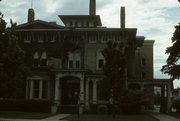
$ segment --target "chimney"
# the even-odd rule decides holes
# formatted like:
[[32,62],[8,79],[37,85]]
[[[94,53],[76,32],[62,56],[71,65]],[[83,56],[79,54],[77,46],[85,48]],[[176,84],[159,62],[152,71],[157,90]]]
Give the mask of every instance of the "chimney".
[[120,16],[121,26],[120,24],[121,28],[125,28],[125,7],[121,7],[121,12]]
[[32,8],[28,9],[28,23],[31,22],[35,21],[34,20],[35,12],[34,14],[34,10],[35,9]]
[[96,15],[96,0],[90,0],[89,9],[89,15]]

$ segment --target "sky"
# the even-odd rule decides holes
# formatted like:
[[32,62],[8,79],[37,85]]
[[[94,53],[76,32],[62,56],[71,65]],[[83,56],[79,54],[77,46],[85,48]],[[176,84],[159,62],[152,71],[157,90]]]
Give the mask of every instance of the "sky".
[[[120,7],[125,5],[126,11],[126,28],[138,28],[137,35],[140,36],[145,36],[147,40],[155,40],[154,47],[154,78],[170,78],[169,76],[161,73],[160,70],[165,63],[168,56],[165,52],[167,47],[171,46],[171,38],[173,35],[174,30],[174,26],[180,23],[180,3],[176,0],[96,0],[96,14],[101,16],[101,19],[103,26],[112,27],[112,28],[116,27],[120,27]],[[58,15],[89,15],[89,0],[33,0],[32,5],[35,11],[35,19],[40,19],[46,21],[55,21],[59,24],[63,25],[63,24],[58,17]],[[7,22],[11,19],[19,24],[27,22],[27,14],[28,8],[31,8],[31,0],[2,0],[0,3],[0,10],[4,15],[4,17]],[[175,82],[175,87],[180,86],[180,80]]]

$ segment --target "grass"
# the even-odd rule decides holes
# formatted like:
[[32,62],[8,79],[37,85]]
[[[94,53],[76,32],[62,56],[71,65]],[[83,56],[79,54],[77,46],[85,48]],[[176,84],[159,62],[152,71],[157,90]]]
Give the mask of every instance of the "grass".
[[10,118],[15,119],[43,119],[48,117],[53,116],[53,114],[47,113],[38,113],[26,112],[22,112],[8,111],[0,111],[0,118],[7,118],[12,119]]
[[168,115],[175,117],[179,119],[180,119],[180,113],[173,112],[169,112],[171,113],[168,113]]
[[62,119],[62,120],[77,121],[159,121],[159,120],[149,115],[144,114],[134,115],[119,115],[115,117],[117,118],[113,118],[112,115],[90,115],[86,114],[88,115],[80,115],[80,117],[79,119],[77,115],[71,115]]

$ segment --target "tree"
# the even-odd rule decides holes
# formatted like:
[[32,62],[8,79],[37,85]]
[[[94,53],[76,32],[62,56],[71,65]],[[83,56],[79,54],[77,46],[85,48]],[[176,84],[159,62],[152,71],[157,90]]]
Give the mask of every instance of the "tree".
[[[103,69],[105,76],[104,81],[102,82],[104,86],[103,89],[104,89],[103,92],[107,92],[102,94],[105,94],[104,97],[109,97],[110,93],[111,93],[110,90],[113,89],[113,94],[115,98],[119,98],[118,97],[120,91],[125,87],[126,87],[125,83],[126,79],[127,59],[127,53],[126,49],[127,47],[122,43],[118,43],[110,41],[107,43],[107,47],[102,51],[102,53],[105,59],[105,63],[106,62]],[[117,100],[119,99],[115,99]]]
[[6,27],[6,23],[4,19],[3,20],[3,15],[4,14],[0,13],[0,98],[21,98],[24,96],[25,82],[25,78],[24,78],[26,73],[24,63],[24,54],[23,50],[19,47],[18,43],[18,39],[16,35],[16,23],[13,23],[11,19],[10,23],[11,25],[10,27]]
[[172,42],[172,46],[168,47],[166,51],[166,54],[169,54],[169,56],[166,61],[166,65],[163,66],[161,70],[164,74],[168,74],[169,75],[174,79],[179,79],[180,77],[180,22],[179,24],[175,26],[175,32],[173,33],[173,37],[171,38]]

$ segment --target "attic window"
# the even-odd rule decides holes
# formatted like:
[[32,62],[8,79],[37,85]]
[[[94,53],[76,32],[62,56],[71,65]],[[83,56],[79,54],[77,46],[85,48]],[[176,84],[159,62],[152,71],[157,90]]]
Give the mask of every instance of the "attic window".
[[56,41],[56,37],[57,36],[53,35],[52,34],[50,42],[55,42]]
[[38,43],[43,43],[43,36],[42,35],[38,35]]
[[24,39],[24,43],[31,43],[32,37],[30,36],[26,36]]

